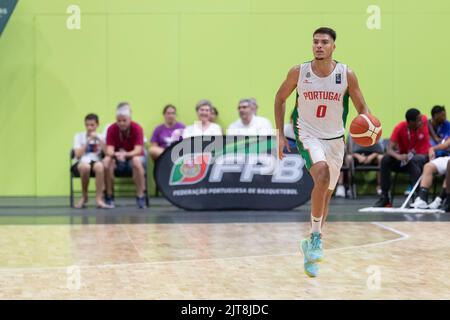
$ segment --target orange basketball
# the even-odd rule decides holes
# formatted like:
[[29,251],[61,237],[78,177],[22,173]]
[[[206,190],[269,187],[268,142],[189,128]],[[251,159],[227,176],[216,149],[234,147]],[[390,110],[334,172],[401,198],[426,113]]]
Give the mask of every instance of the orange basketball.
[[354,142],[359,145],[364,147],[368,147],[374,145],[380,139],[382,132],[382,127],[380,121],[374,116],[370,114],[360,114],[353,120],[350,126],[350,134]]

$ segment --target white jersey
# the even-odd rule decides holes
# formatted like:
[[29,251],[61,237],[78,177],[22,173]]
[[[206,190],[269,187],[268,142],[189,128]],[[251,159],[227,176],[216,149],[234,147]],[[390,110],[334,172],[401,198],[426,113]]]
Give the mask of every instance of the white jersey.
[[334,71],[327,77],[319,77],[312,72],[311,61],[301,65],[300,70],[300,74],[297,85],[297,111],[298,117],[296,123],[299,137],[311,137],[323,139],[331,139],[343,136],[345,124],[348,112],[348,94],[347,65],[337,62]]

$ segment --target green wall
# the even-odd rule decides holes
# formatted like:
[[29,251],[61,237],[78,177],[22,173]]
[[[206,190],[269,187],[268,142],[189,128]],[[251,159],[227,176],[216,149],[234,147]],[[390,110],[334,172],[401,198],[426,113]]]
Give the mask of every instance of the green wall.
[[[179,119],[187,123],[195,121],[194,104],[201,98],[209,98],[220,110],[220,124],[226,126],[237,117],[236,104],[240,97],[256,96],[260,104],[260,114],[273,120],[273,103],[275,92],[291,66],[311,59],[311,33],[318,26],[329,25],[338,31],[336,58],[348,64],[356,71],[368,104],[383,123],[384,136],[388,136],[395,123],[402,119],[407,106],[417,106],[428,114],[432,104],[448,104],[450,97],[448,76],[450,72],[448,31],[450,26],[450,2],[445,0],[412,1],[388,0],[381,1],[369,0],[322,1],[300,0],[129,0],[20,0],[0,41],[0,195],[68,195],[68,151],[71,147],[74,133],[83,130],[83,116],[90,111],[98,113],[103,125],[114,120],[114,106],[123,99],[131,102],[136,120],[144,126],[147,137],[161,120],[161,109],[165,103],[174,103],[179,109]],[[382,8],[382,30],[368,30],[366,9],[372,3]],[[72,3],[81,7],[81,30],[66,29],[67,8]],[[294,102],[292,97],[289,102],[290,109]],[[349,117],[356,115],[353,109]]]

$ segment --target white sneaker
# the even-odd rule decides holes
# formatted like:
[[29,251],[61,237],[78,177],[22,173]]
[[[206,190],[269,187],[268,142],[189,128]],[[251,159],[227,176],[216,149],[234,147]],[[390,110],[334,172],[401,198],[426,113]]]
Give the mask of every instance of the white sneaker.
[[347,191],[347,196],[348,198],[352,198],[352,192],[349,188]]
[[335,196],[338,197],[345,198],[345,187],[343,185],[339,185],[336,190]]
[[433,202],[428,205],[429,209],[437,209],[441,206],[442,202],[442,200],[438,195],[438,198],[437,196]]
[[414,202],[410,206],[417,209],[427,209],[428,207],[428,206],[427,202],[426,202],[419,197],[417,197]]

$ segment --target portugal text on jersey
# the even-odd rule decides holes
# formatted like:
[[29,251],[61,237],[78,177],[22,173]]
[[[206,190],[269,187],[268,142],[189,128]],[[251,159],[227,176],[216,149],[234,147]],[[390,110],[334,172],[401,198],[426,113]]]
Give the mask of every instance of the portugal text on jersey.
[[298,129],[299,136],[326,139],[331,139],[344,136],[344,129],[348,111],[348,96],[347,65],[337,62],[333,71],[328,77],[320,77],[314,74],[310,61],[301,65],[300,70],[300,74],[297,85],[298,96],[297,109],[298,116],[296,125]]

